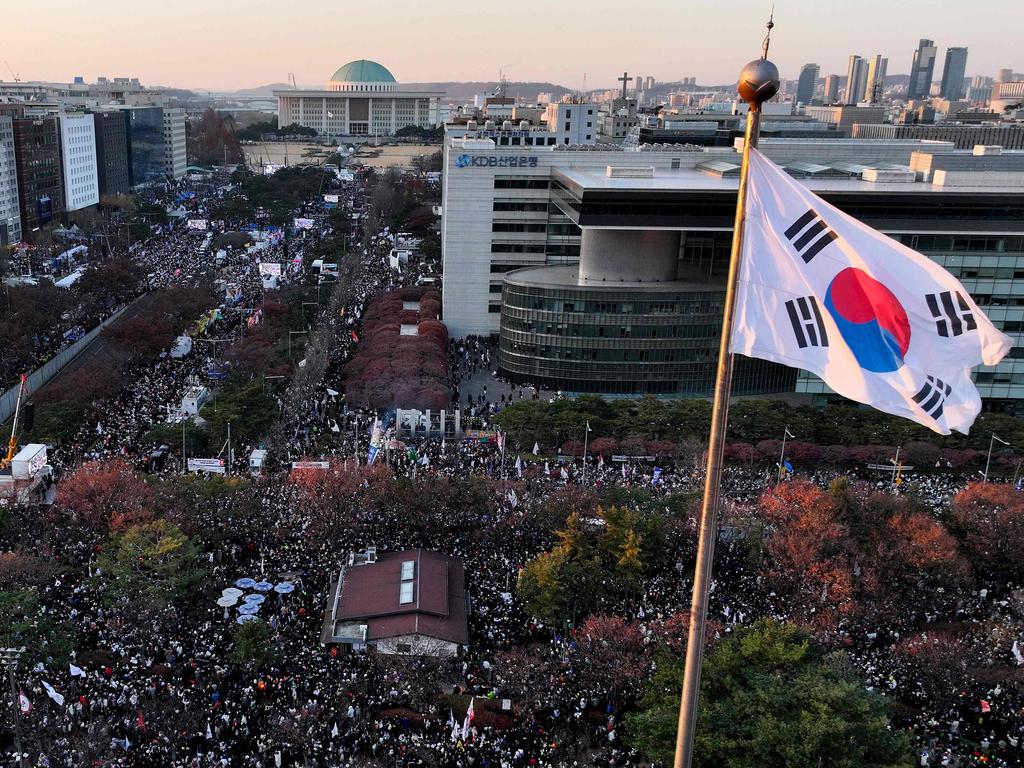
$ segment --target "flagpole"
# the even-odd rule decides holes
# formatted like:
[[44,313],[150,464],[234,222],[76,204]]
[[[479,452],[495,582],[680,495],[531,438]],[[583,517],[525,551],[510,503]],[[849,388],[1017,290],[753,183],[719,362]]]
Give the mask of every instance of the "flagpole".
[[784,430],[784,435],[783,439],[778,470],[776,481],[776,487],[781,481],[784,467],[786,440],[789,435],[788,424],[787,424]]
[[734,230],[723,311],[723,318],[715,385],[704,494],[700,516],[699,537],[689,621],[689,630],[674,760],[674,768],[690,768],[693,754],[708,597],[711,579],[724,446],[727,423],[733,364],[731,346],[737,282],[740,271],[748,181],[750,150],[757,145],[761,116],[761,104],[775,95],[779,86],[779,74],[776,66],[767,60],[770,32],[774,25],[770,19],[761,58],[748,63],[741,71],[737,88],[740,96],[749,104],[736,207]]
[[586,424],[583,460],[582,478],[582,482],[585,486],[586,481],[587,467],[587,454],[589,433],[590,429],[588,420]]

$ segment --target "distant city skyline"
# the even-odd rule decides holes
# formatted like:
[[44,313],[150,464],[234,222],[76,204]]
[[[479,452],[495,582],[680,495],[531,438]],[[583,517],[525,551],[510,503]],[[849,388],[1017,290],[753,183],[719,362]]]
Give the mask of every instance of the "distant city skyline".
[[[195,89],[231,90],[287,81],[290,72],[300,85],[322,84],[338,66],[352,59],[369,58],[387,66],[400,82],[496,80],[501,69],[511,81],[546,81],[576,89],[596,89],[613,89],[623,69],[665,82],[694,76],[701,85],[731,83],[744,62],[757,56],[771,2],[696,3],[683,8],[674,0],[650,0],[643,9],[625,9],[609,0],[569,0],[545,6],[543,14],[514,14],[500,7],[445,0],[382,0],[361,10],[342,12],[337,4],[316,0],[288,8],[265,0],[226,0],[216,5],[199,0],[143,5],[125,0],[99,0],[85,5],[75,0],[52,0],[44,11],[22,2],[5,10],[5,26],[17,32],[6,37],[2,56],[22,80],[70,81],[76,76],[138,77],[144,84]],[[771,56],[785,79],[795,79],[806,62],[820,64],[820,76],[845,73],[851,53],[888,57],[890,74],[909,74],[913,52],[920,38],[932,39],[939,50],[935,79],[949,47],[969,47],[967,75],[995,76],[997,69],[1024,70],[1024,57],[1012,43],[1021,18],[1017,0],[980,0],[964,15],[962,4],[908,0],[898,3],[876,0],[825,7],[810,0],[786,0],[777,4]],[[0,79],[12,79],[5,63]]]

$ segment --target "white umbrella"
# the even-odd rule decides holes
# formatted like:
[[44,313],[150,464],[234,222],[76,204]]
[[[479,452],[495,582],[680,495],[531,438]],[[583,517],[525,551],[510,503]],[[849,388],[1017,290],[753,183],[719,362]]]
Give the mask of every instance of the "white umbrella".
[[236,605],[238,602],[238,598],[234,596],[225,595],[217,600],[217,605],[224,607],[230,607]]

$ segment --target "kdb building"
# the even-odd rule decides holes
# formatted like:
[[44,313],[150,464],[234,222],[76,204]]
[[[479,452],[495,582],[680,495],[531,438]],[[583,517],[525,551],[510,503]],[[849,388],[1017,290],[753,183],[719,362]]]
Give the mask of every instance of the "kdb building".
[[[450,136],[446,138],[443,189],[443,318],[453,336],[498,335],[500,372],[515,382],[570,392],[707,396],[711,392],[716,364],[740,160],[737,148],[649,145],[631,151],[605,145],[536,147],[507,146],[488,138]],[[1024,178],[1015,153],[981,156],[941,142],[828,139],[762,139],[761,150],[811,189],[850,214],[931,257],[956,275],[998,326],[1013,336],[1024,330]],[[738,394],[794,392],[829,396],[820,380],[780,365],[739,357],[733,390]],[[976,373],[984,397],[1008,403],[1024,396],[1024,363],[1009,357],[993,368]]]

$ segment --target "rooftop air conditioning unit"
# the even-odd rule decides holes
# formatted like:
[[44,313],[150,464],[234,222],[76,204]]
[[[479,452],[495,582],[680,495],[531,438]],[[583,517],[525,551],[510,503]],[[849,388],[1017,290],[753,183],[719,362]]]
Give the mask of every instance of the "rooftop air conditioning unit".
[[655,170],[653,166],[639,167],[625,167],[607,166],[606,173],[606,177],[611,178],[653,178]]

